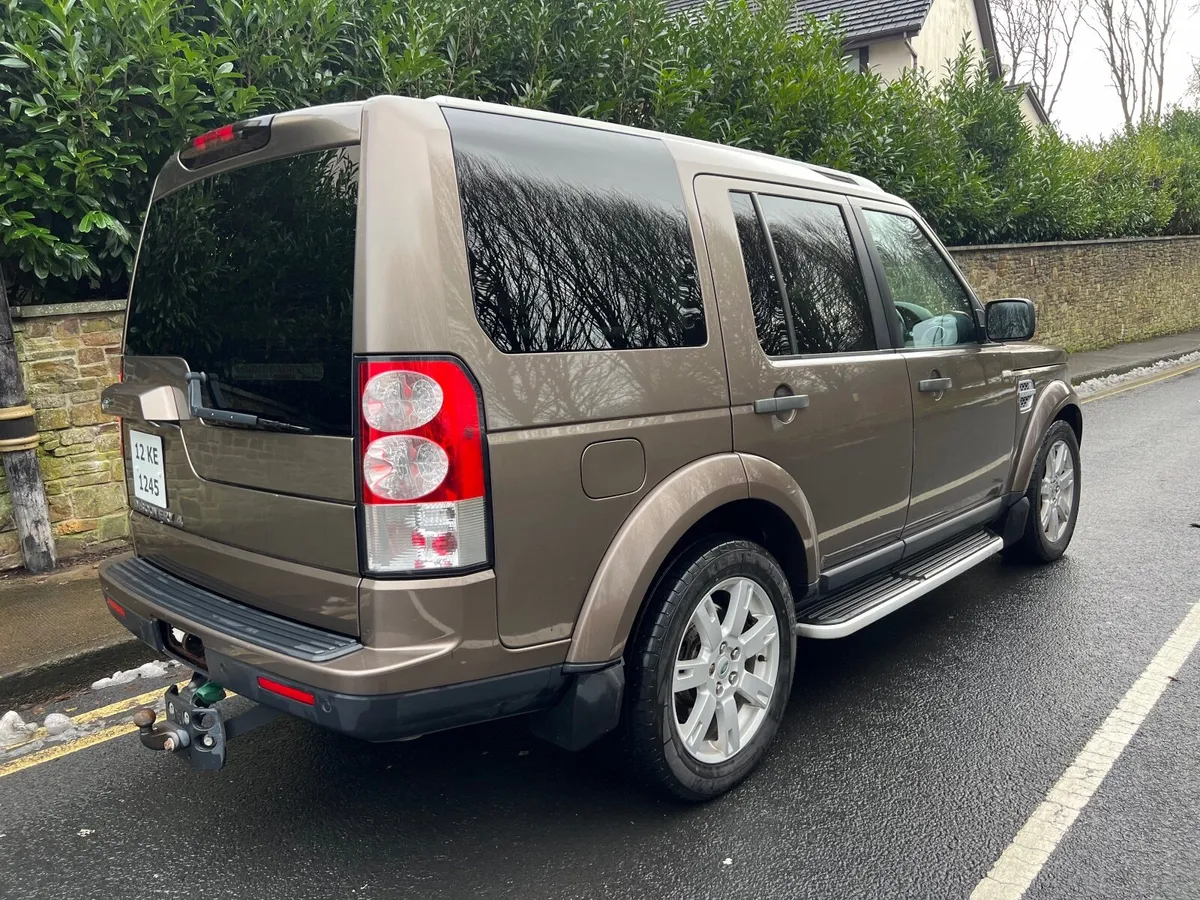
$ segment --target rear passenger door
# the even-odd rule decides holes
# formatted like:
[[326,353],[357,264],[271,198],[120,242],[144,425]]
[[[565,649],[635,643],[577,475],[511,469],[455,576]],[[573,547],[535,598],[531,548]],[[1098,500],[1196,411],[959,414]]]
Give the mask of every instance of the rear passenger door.
[[898,538],[906,519],[911,471],[912,413],[904,360],[891,349],[882,308],[855,219],[844,198],[823,192],[702,175],[695,184],[715,284],[729,375],[735,450],[769,459],[788,471],[804,491],[817,525],[823,571]]
[[1008,351],[1000,345],[987,345],[980,327],[977,302],[936,241],[910,209],[882,204],[856,203],[875,264],[884,303],[888,310],[895,341],[907,365],[914,412],[913,478],[906,536],[999,498],[1012,455],[1016,401],[1014,376],[1008,370]]

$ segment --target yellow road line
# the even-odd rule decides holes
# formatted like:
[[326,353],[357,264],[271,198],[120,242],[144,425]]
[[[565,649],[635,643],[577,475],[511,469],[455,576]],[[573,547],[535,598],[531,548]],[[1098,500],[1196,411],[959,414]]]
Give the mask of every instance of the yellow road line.
[[[144,706],[153,704],[164,695],[166,687],[164,687],[113,703],[72,717],[72,722],[78,726],[102,720]],[[180,688],[187,684],[187,680],[179,682],[176,686]]]
[[1099,392],[1083,399],[1081,403],[1087,403],[1117,395],[1131,390],[1163,381],[1200,369],[1200,362],[1179,368],[1171,370],[1161,375],[1136,381],[1128,385],[1116,387]]
[[[0,763],[0,778],[34,766],[44,764],[93,746],[136,732],[137,728],[131,721],[108,726],[98,731],[62,743],[49,746],[5,763]],[[141,706],[150,706],[161,713],[163,707],[164,688],[120,701],[80,715],[73,720],[78,724],[87,724],[111,716],[129,712]],[[237,697],[236,693],[227,690],[226,699]],[[188,682],[180,682],[180,688]]]
[[[163,687],[92,710],[72,716],[72,723],[77,727],[83,727],[147,705],[154,705],[156,701],[162,697],[167,688]],[[44,728],[40,728],[27,739],[2,749],[7,752],[40,740],[46,739],[49,735]],[[184,681],[176,685],[181,688],[188,682]]]
[[6,763],[0,764],[0,779],[25,769],[61,758],[87,748],[138,731],[132,723],[114,725],[63,744],[49,746]]

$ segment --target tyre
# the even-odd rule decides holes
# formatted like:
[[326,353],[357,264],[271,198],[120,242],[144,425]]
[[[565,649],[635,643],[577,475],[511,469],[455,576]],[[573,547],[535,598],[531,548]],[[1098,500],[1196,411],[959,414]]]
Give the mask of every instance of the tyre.
[[633,771],[641,780],[673,797],[688,801],[705,801],[728,791],[755,768],[775,736],[790,693],[796,650],[793,597],[780,566],[764,548],[748,541],[727,537],[700,543],[683,554],[657,584],[627,656],[627,683],[624,736]]
[[1072,427],[1064,421],[1056,421],[1049,429],[1038,452],[1026,495],[1029,500],[1030,509],[1023,536],[1009,550],[1009,556],[1029,561],[1046,563],[1059,559],[1069,545],[1076,525],[1080,496],[1080,460],[1078,440]]

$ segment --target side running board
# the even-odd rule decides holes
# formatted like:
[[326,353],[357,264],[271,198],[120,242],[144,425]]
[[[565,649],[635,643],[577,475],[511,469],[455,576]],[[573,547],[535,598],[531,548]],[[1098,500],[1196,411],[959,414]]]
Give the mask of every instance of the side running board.
[[823,597],[796,605],[796,635],[819,639],[831,639],[844,637],[878,620],[944,584],[992,556],[1004,547],[1004,539],[984,529],[902,562],[892,570]]

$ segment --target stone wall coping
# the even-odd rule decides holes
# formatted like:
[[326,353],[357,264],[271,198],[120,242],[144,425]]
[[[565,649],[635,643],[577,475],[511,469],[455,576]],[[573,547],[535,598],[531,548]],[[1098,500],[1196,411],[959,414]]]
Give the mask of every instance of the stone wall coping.
[[53,304],[42,304],[11,307],[11,314],[13,319],[27,319],[41,317],[61,316],[123,312],[127,306],[127,299],[87,301]]
[[1099,246],[1138,243],[1167,242],[1183,242],[1200,240],[1200,235],[1167,235],[1163,236],[1150,236],[1047,242],[1012,243],[983,245],[960,245],[947,248],[952,252],[979,252],[1009,250],[1016,250],[1086,246]]

